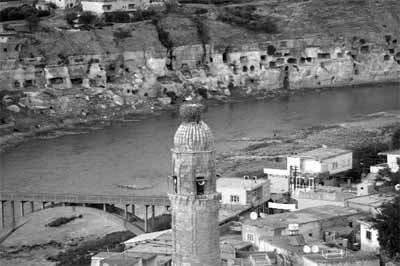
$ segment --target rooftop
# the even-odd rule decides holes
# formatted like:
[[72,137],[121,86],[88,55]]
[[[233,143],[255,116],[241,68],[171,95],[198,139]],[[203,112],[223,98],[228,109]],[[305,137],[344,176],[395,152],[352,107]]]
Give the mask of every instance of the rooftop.
[[386,193],[384,194],[372,194],[364,196],[356,197],[346,200],[348,202],[352,204],[356,204],[366,206],[375,207],[375,208],[379,207],[384,203],[385,203],[394,199],[395,195],[394,193]]
[[230,188],[228,189],[235,188],[243,188],[247,190],[252,190],[256,188],[261,186],[270,181],[267,179],[256,179],[256,180],[249,178],[251,179],[247,179],[236,177],[222,177],[217,179],[217,187],[222,188]]
[[400,155],[400,149],[398,149],[396,150],[384,152],[381,152],[377,154],[379,155]]
[[248,218],[243,221],[243,224],[264,228],[271,230],[282,228],[287,228],[289,224],[304,224],[316,221],[326,220],[335,217],[342,217],[354,215],[359,214],[358,210],[338,206],[330,205],[325,205],[303,209],[298,211],[269,215],[264,218],[259,218],[256,220],[252,220]]
[[313,159],[319,161],[324,160],[338,156],[344,154],[350,153],[353,151],[349,150],[342,149],[336,148],[327,148],[321,147],[323,148],[320,148],[305,152],[294,155],[290,155],[289,157],[299,157],[304,158],[304,157]]
[[324,257],[319,253],[315,254],[305,254],[304,256],[305,258],[314,262],[324,262],[329,263],[330,266],[334,263],[338,263],[346,261],[347,263],[352,262],[368,261],[373,260],[379,260],[378,256],[372,253],[362,252],[352,252],[346,251],[347,253],[345,256],[341,257],[340,256],[334,257],[329,257],[328,259]]

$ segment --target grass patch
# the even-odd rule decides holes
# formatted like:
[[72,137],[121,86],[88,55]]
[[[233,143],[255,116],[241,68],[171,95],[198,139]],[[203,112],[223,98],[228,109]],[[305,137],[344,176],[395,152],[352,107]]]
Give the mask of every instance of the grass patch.
[[240,26],[254,31],[268,33],[277,33],[278,31],[277,25],[275,23],[270,17],[266,17],[255,13],[257,9],[255,6],[249,5],[250,6],[232,7],[227,7],[222,9],[218,15],[217,20],[233,25]]

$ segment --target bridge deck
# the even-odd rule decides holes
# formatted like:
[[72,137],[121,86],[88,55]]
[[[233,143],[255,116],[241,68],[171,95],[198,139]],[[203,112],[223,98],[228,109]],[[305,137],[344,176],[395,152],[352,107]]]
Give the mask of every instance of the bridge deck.
[[94,195],[82,194],[60,193],[36,193],[22,192],[0,191],[0,200],[5,201],[24,201],[47,202],[55,202],[78,203],[89,203],[96,204],[94,203],[119,204],[139,204],[144,205],[167,206],[171,206],[169,199],[166,195],[164,196],[145,196],[123,195]]

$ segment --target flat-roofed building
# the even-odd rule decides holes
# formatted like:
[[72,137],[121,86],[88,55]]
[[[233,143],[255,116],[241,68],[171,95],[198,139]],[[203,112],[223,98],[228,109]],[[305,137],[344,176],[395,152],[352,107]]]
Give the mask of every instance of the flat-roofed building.
[[[317,149],[297,154],[287,156],[286,169],[264,168],[264,172],[271,180],[274,194],[278,191],[284,192],[288,191],[288,183],[292,184],[293,188],[303,188],[314,189],[318,184],[325,185],[334,185],[335,181],[328,176],[339,174],[352,169],[352,160],[353,158],[352,151],[343,149],[322,147]],[[292,181],[286,178],[292,176]]]
[[83,11],[90,11],[95,13],[100,14],[111,12],[120,11],[132,12],[141,9],[145,9],[153,5],[161,3],[159,1],[154,3],[150,0],[82,0],[81,2]]
[[244,241],[249,241],[259,249],[260,239],[265,236],[281,236],[290,235],[290,225],[295,225],[297,233],[303,234],[306,241],[310,239],[322,239],[324,232],[330,230],[330,228],[339,226],[352,227],[359,219],[364,218],[364,214],[358,210],[332,205],[325,205],[316,207],[308,208],[297,211],[282,213],[260,217],[255,220],[248,218],[242,221],[242,237]]
[[79,5],[80,1],[78,0],[45,0],[46,2],[55,4],[58,8],[63,9],[72,8],[78,5]]
[[217,179],[217,192],[221,193],[221,204],[244,205],[257,205],[261,204],[266,201],[270,199],[270,180],[266,179],[260,179],[256,177],[246,177],[241,178],[235,177],[222,177]]

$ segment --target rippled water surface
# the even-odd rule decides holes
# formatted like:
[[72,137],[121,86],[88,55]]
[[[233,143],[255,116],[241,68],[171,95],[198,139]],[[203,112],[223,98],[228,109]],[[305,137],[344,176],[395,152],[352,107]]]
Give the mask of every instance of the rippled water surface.
[[[179,119],[176,114],[166,113],[159,116],[148,117],[140,121],[113,125],[104,129],[91,132],[87,134],[63,136],[59,138],[43,140],[34,140],[16,147],[1,155],[0,170],[2,189],[11,190],[45,192],[102,193],[133,193],[132,190],[118,188],[116,184],[152,185],[153,189],[138,191],[134,193],[159,194],[167,189],[166,181],[170,168],[170,151],[173,135],[179,123]],[[340,122],[360,114],[365,114],[389,110],[400,109],[400,85],[382,85],[332,91],[280,99],[232,103],[208,107],[203,117],[213,130],[216,139],[217,153],[237,147],[241,143],[234,140],[260,138],[269,136],[276,132],[328,123]]]

